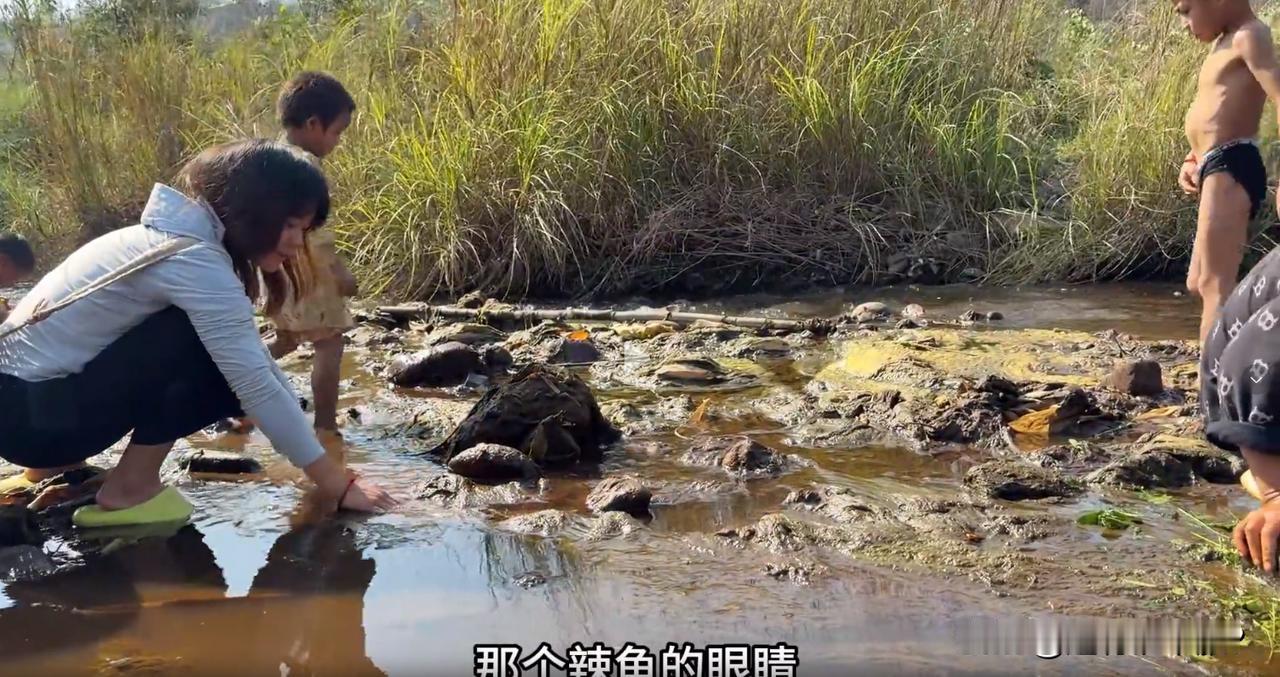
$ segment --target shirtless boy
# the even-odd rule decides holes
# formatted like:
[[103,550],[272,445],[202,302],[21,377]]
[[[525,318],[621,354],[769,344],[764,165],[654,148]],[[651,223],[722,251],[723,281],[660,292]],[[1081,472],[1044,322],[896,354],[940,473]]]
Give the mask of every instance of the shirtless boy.
[[1185,192],[1199,195],[1199,215],[1186,287],[1202,298],[1201,345],[1206,340],[1221,306],[1235,286],[1252,218],[1256,217],[1265,198],[1267,176],[1256,138],[1267,97],[1280,103],[1280,69],[1269,28],[1255,16],[1248,0],[1173,0],[1174,8],[1194,38],[1214,45],[1201,70],[1195,99],[1186,116],[1185,129],[1191,148],[1182,166],[1178,182]]

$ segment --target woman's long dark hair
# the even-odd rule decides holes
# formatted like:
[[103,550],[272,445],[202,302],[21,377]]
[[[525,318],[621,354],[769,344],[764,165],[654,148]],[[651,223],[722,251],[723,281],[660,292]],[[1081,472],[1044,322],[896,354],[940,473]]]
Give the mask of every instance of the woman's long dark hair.
[[[207,149],[185,165],[176,178],[175,187],[190,197],[205,201],[225,226],[224,244],[250,299],[256,303],[261,295],[256,258],[276,250],[286,219],[313,215],[312,228],[319,228],[327,220],[330,208],[328,184],[322,172],[305,153],[287,144],[268,140],[256,139],[228,143]],[[287,264],[279,273],[261,274],[267,290],[266,313],[275,314],[290,293],[295,297],[306,290],[309,281],[298,277],[298,266]]]

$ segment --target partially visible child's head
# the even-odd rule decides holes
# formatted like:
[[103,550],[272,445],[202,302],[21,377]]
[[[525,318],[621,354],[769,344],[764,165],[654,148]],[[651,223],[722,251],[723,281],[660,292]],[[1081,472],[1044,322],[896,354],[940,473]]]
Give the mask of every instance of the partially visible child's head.
[[25,239],[12,233],[6,233],[0,236],[0,287],[9,287],[31,276],[35,268],[35,257],[32,249]]
[[1172,0],[1175,11],[1180,15],[1183,24],[1194,38],[1203,42],[1212,42],[1226,32],[1232,21],[1238,18],[1241,14],[1249,12],[1249,0]]
[[316,72],[304,72],[297,75],[282,87],[277,104],[277,111],[280,122],[287,132],[290,142],[321,158],[330,154],[339,143],[342,135],[350,124],[356,107],[354,99],[338,80],[327,74]]
[[175,187],[191,197],[201,199],[209,205],[225,227],[224,243],[251,299],[259,297],[258,270],[267,284],[267,307],[272,313],[284,299],[285,287],[280,276],[288,273],[286,263],[301,253],[307,231],[323,226],[329,214],[330,200],[326,178],[310,157],[292,145],[266,140],[244,140],[225,144],[208,149],[186,164],[175,180]]

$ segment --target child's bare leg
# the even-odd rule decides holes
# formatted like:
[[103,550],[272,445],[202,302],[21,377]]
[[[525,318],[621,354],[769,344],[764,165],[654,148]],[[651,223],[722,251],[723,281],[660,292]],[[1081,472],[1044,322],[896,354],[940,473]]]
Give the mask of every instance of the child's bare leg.
[[151,445],[129,444],[118,463],[109,473],[97,495],[97,505],[106,510],[115,510],[133,507],[153,498],[163,490],[159,475],[162,463],[173,446],[173,442],[163,444]]
[[315,428],[325,430],[337,430],[337,406],[341,361],[343,353],[343,338],[341,334],[314,341],[315,351],[312,375],[312,387],[315,410]]
[[1206,177],[1200,188],[1201,198],[1192,266],[1192,275],[1198,275],[1195,290],[1203,300],[1200,334],[1201,344],[1207,339],[1219,310],[1235,287],[1246,241],[1250,216],[1250,200],[1246,190],[1228,174],[1221,172]]

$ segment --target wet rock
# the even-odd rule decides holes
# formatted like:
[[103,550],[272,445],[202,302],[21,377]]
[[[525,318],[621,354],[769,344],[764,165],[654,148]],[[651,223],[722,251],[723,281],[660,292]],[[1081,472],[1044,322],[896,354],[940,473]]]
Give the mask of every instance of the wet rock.
[[1049,520],[1043,517],[1031,517],[1019,515],[998,514],[990,517],[982,526],[988,537],[1001,536],[1008,537],[1024,543],[1029,543],[1047,538],[1055,531],[1050,527]]
[[482,361],[480,353],[470,346],[457,342],[450,342],[435,346],[428,350],[409,355],[402,355],[395,358],[389,368],[391,383],[401,387],[449,387],[462,384],[470,374],[481,371]]
[[716,535],[721,538],[735,542],[741,545],[751,544],[761,546],[778,553],[790,553],[802,551],[809,545],[819,544],[826,540],[822,537],[828,530],[820,526],[792,519],[782,514],[775,513],[766,515],[752,525],[719,531]]
[[570,523],[570,516],[563,511],[555,509],[549,509],[510,518],[500,523],[501,527],[509,531],[523,534],[549,537],[557,535],[564,531]]
[[604,512],[593,520],[585,537],[589,541],[597,541],[629,536],[641,529],[643,525],[633,517],[624,512]]
[[859,522],[876,517],[877,513],[876,509],[862,497],[848,487],[822,487],[792,491],[783,501],[782,505],[819,513],[839,523]]
[[690,465],[718,467],[731,474],[743,477],[775,477],[791,470],[809,465],[803,459],[793,456],[779,453],[762,444],[746,437],[705,438],[692,447],[682,458],[682,462]]
[[866,302],[857,306],[849,313],[849,317],[855,322],[861,323],[866,322],[872,322],[886,319],[890,316],[890,312],[886,304],[879,302]]
[[514,577],[513,582],[520,587],[526,589],[530,589],[544,585],[547,581],[546,576],[539,572],[527,572]]
[[449,469],[456,474],[476,480],[502,480],[537,477],[540,473],[538,466],[527,456],[517,449],[496,444],[482,443],[461,452],[451,458],[448,463]]
[[348,344],[364,347],[371,347],[393,345],[403,342],[400,332],[368,326],[362,326],[355,329],[347,338]]
[[792,346],[782,339],[773,337],[751,339],[737,352],[741,356],[759,355],[768,356],[784,355],[792,351]]
[[44,540],[33,512],[24,506],[10,505],[0,507],[0,547],[24,545],[41,545]]
[[0,580],[5,582],[28,581],[38,579],[53,573],[56,568],[51,560],[42,549],[33,545],[24,544],[5,547],[0,547]]
[[553,349],[549,362],[553,364],[570,365],[587,365],[592,364],[602,359],[602,355],[599,349],[588,339],[575,339],[566,337],[561,339]]
[[462,296],[456,304],[460,307],[470,309],[476,309],[480,308],[485,304],[486,300],[485,296],[478,291],[472,291]]
[[482,363],[491,371],[498,372],[507,371],[514,363],[514,359],[511,353],[504,347],[500,345],[489,345],[484,348],[481,354]]
[[1000,321],[1004,320],[1004,314],[999,311],[991,311],[986,314],[985,320],[993,322]]
[[1130,453],[1089,474],[1086,479],[1089,483],[1126,488],[1176,488],[1188,486],[1194,481],[1194,471],[1190,465],[1167,453],[1155,450]]
[[653,492],[637,480],[629,477],[610,477],[603,480],[595,486],[587,498],[586,505],[591,511],[599,513],[608,512],[623,512],[633,515],[648,515]]
[[[603,417],[591,389],[577,376],[565,370],[545,365],[531,365],[522,369],[507,382],[490,389],[473,407],[468,415],[446,440],[429,452],[447,462],[462,451],[486,442],[518,448],[541,465],[569,463],[576,461],[599,462],[603,457],[604,447],[620,438],[618,431]],[[572,439],[572,447],[561,443],[566,439]]]
[[535,463],[552,467],[575,463],[581,456],[581,449],[571,434],[554,420],[544,420],[538,424],[522,444],[522,448]]
[[1013,501],[1071,496],[1080,493],[1080,487],[1051,471],[1015,459],[1001,459],[980,464],[969,469],[964,479],[966,485],[991,498]]
[[452,474],[442,474],[433,477],[416,487],[414,493],[417,498],[443,506],[458,509],[477,508],[495,505],[514,505],[529,501],[531,495],[518,482],[512,482],[495,486],[478,485],[463,477]]
[[459,323],[440,328],[431,334],[426,341],[431,345],[440,345],[452,343],[459,343],[470,346],[481,345],[503,341],[508,337],[505,333],[489,325],[473,323]]
[[1068,469],[1096,468],[1112,459],[1113,455],[1098,445],[1088,443],[1078,442],[1072,444],[1051,446],[1040,449],[1028,454],[1023,458],[1028,462],[1043,468]]
[[1117,362],[1106,381],[1106,385],[1119,391],[1130,395],[1151,397],[1159,395],[1165,390],[1162,378],[1162,371],[1159,363],[1149,360]]
[[793,583],[797,585],[809,585],[814,577],[826,572],[827,568],[823,565],[811,562],[788,562],[786,563],[767,563],[764,568],[764,573],[774,579]]
[[1242,458],[1212,446],[1201,439],[1186,438],[1160,434],[1154,434],[1140,439],[1137,446],[1144,451],[1158,451],[1166,453],[1191,466],[1196,475],[1210,483],[1219,484],[1236,484],[1248,466]]
[[707,320],[696,320],[688,326],[685,333],[692,336],[709,337],[721,342],[734,340],[743,336],[747,332],[744,328]]
[[727,371],[715,361],[708,358],[678,358],[669,361],[659,367],[655,372],[655,376],[659,379],[670,382],[683,383],[713,383],[722,381],[726,378]]
[[926,313],[924,308],[918,304],[909,304],[902,309],[901,312],[902,317],[911,320],[920,320],[924,318]]
[[667,321],[652,321],[642,324],[624,324],[616,325],[611,329],[618,337],[625,341],[646,340],[666,334],[678,332],[681,326],[676,323]]
[[256,459],[243,455],[226,452],[203,450],[197,450],[181,454],[177,460],[178,466],[182,469],[192,473],[235,474],[254,474],[262,471],[262,465]]
[[627,434],[631,436],[650,433],[676,426],[689,420],[695,408],[693,400],[689,396],[666,397],[656,403],[643,405],[633,402],[614,400],[601,405],[602,414],[615,426]]

